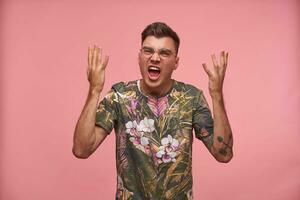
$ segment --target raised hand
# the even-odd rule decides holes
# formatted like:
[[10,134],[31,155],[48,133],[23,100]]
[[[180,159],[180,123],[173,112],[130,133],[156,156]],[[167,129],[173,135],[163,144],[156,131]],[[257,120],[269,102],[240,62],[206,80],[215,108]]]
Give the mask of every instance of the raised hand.
[[105,78],[105,69],[108,63],[109,58],[107,55],[103,56],[102,53],[102,49],[95,45],[93,47],[89,47],[88,52],[88,62],[87,77],[90,84],[90,89],[95,91],[97,92],[101,92],[104,86]]
[[216,57],[214,53],[212,56],[211,56],[214,68],[210,70],[205,63],[202,64],[204,69],[207,74],[209,78],[209,91],[211,96],[222,95],[222,91],[223,83],[227,66],[228,58],[228,52],[225,53],[223,50],[220,55],[220,63],[218,63]]

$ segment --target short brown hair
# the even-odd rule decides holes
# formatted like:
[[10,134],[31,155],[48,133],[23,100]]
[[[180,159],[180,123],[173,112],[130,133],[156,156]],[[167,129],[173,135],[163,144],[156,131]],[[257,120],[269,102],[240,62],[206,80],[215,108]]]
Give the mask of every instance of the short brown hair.
[[171,29],[168,25],[162,22],[155,22],[153,23],[148,25],[143,31],[141,35],[142,39],[142,44],[146,38],[146,37],[151,36],[153,36],[157,38],[167,37],[171,37],[173,39],[175,46],[176,51],[176,55],[177,55],[180,43],[180,40],[176,32]]

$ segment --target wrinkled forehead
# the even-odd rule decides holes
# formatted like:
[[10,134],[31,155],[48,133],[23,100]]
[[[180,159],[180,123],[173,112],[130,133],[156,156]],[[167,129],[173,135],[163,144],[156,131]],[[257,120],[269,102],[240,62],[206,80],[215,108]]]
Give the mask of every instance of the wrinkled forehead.
[[170,37],[162,37],[158,38],[154,36],[149,36],[147,37],[146,37],[142,44],[142,47],[146,46],[155,49],[169,49],[174,52],[175,52],[175,44],[172,38]]

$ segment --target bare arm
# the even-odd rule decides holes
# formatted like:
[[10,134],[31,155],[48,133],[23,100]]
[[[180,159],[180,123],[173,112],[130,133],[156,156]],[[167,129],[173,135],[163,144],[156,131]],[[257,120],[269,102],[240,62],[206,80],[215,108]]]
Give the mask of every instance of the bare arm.
[[227,163],[232,159],[233,155],[232,146],[233,148],[233,138],[231,129],[225,108],[222,90],[227,64],[228,58],[228,54],[223,51],[221,53],[220,63],[217,62],[215,55],[212,55],[212,59],[214,67],[213,70],[209,70],[205,63],[203,65],[204,69],[209,77],[209,90],[213,105],[214,130],[213,139],[212,137],[211,147],[208,148],[212,154],[219,162],[223,162]]
[[75,128],[73,140],[73,146],[72,151],[75,156],[79,158],[87,158],[94,152],[107,136],[106,132],[103,128],[95,126],[96,115],[97,105],[99,97],[104,85],[105,77],[105,68],[108,62],[108,56],[102,57],[102,52],[98,47],[94,46],[93,48],[89,48],[88,57],[88,66],[87,74],[90,85],[89,91],[86,102],[81,113],[78,121]]
[[220,96],[216,96],[212,97],[213,107],[214,129],[213,145],[211,151],[211,152],[214,156],[219,162],[229,162],[233,156],[233,153],[232,149],[233,145],[233,140],[232,133],[228,118],[226,112],[225,108],[222,93]]

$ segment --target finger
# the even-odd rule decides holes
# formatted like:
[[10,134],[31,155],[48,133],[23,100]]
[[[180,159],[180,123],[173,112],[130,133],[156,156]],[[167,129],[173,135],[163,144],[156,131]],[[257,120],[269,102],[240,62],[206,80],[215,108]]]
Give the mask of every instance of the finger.
[[214,67],[218,67],[218,64],[215,54],[211,55],[211,56]]
[[212,75],[212,73],[208,68],[206,64],[207,63],[203,63],[202,65],[205,71],[210,78]]
[[104,59],[103,60],[103,64],[102,62],[103,69],[105,69],[107,65],[109,60],[109,56],[105,55]]
[[98,49],[95,45],[94,47],[94,52],[93,53],[92,66],[93,68],[96,67],[96,64],[98,57],[97,58],[98,53]]
[[220,70],[218,72],[219,75],[224,76],[226,69],[226,56],[225,51],[222,51],[220,55]]
[[221,69],[219,74],[221,75],[222,79],[223,81],[226,73],[227,66],[228,56],[228,52],[226,52],[224,56],[224,65]]
[[228,53],[229,55],[228,51],[225,55],[225,65],[227,68],[228,60]]
[[101,64],[102,60],[102,49],[101,48],[97,49],[99,50],[99,56],[97,62],[98,60],[98,64]]
[[88,66],[91,66],[92,62],[92,50],[91,46],[89,46],[88,51]]
[[223,67],[225,63],[225,53],[223,50],[220,55],[220,66]]
[[99,64],[99,59],[100,55],[99,57],[100,48],[99,47],[95,48],[97,49],[97,52],[95,60],[95,66],[96,68]]
[[95,46],[94,44],[92,48],[91,46],[91,68],[94,63],[94,56],[95,50]]
[[89,81],[89,78],[90,68],[88,67],[86,72],[87,74],[87,78]]
[[92,63],[93,52],[92,47],[93,46],[89,46],[88,51],[88,65],[86,69],[87,77],[88,81],[89,79],[89,74]]

